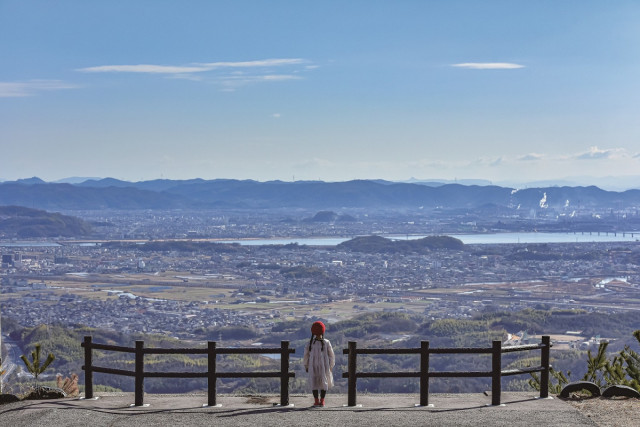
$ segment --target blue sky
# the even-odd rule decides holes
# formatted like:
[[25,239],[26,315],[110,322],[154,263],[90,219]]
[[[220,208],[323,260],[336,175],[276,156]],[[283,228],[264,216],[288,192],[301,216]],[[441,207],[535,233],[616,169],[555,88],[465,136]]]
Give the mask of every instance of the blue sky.
[[136,181],[159,178],[320,179],[330,181],[369,178],[404,180],[409,178],[486,179],[494,182],[539,180],[588,175],[593,177],[638,175],[640,161],[640,1],[322,1],[58,1],[0,0],[0,179],[13,179],[36,176],[50,181],[70,176],[111,177]]

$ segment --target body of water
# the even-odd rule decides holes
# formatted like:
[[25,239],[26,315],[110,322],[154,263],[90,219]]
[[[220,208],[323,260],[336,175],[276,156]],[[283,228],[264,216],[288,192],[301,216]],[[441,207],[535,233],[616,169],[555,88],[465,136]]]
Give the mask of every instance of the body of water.
[[284,245],[296,243],[300,245],[321,246],[335,246],[345,241],[350,240],[349,238],[326,238],[319,237],[315,238],[292,238],[256,239],[252,239],[226,240],[218,242],[220,243],[237,243],[241,245],[253,246],[268,245]]
[[511,233],[477,234],[450,235],[461,240],[466,244],[507,244],[530,243],[576,243],[599,242],[632,242],[640,240],[640,232],[628,233],[606,233],[602,232],[598,233],[594,232],[562,233],[539,233],[532,232],[528,233]]
[[[466,244],[513,244],[536,243],[578,243],[601,242],[633,242],[640,241],[640,232],[608,232],[544,233],[526,232],[528,233],[497,233],[475,234],[448,234],[449,236],[457,238]],[[352,238],[316,237],[311,238],[283,238],[261,239],[233,239],[217,241],[219,243],[236,243],[247,246],[270,245],[281,245],[294,244],[314,246],[335,246]],[[0,242],[0,247],[55,247],[62,246],[57,243],[49,242],[27,241],[29,242]],[[398,240],[410,240],[423,238],[429,235],[387,235],[382,237]],[[79,246],[95,246],[97,243],[83,243]]]
[[53,242],[47,242],[27,241],[23,242],[15,241],[10,242],[0,242],[0,247],[60,247],[61,245],[57,243]]
[[[449,234],[449,236],[457,238],[466,244],[507,244],[530,243],[573,243],[602,242],[631,242],[640,241],[640,232],[626,233],[610,233],[598,232],[558,233],[531,233],[503,233],[481,234]],[[288,239],[263,239],[241,240],[226,240],[220,243],[238,243],[242,245],[283,245],[295,243],[302,245],[317,246],[335,246],[351,238],[290,238]],[[396,240],[410,240],[424,238],[428,235],[390,235],[385,237]]]

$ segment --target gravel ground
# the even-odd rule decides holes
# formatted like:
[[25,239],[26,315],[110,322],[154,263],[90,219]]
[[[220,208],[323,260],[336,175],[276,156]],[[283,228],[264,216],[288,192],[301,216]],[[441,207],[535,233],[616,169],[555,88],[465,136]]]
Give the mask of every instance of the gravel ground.
[[618,426],[633,427],[640,426],[640,399],[624,398],[609,399],[601,398],[591,398],[578,400],[568,399],[566,401],[599,426],[608,427]]

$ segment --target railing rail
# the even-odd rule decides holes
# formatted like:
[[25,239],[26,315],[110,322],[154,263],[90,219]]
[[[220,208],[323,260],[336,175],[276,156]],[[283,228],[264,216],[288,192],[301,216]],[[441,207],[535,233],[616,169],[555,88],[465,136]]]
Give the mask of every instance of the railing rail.
[[[144,397],[144,378],[207,378],[208,386],[208,406],[215,406],[217,390],[216,383],[218,378],[280,378],[280,405],[285,406],[289,405],[289,379],[295,377],[295,373],[290,371],[290,354],[295,353],[295,349],[289,349],[289,341],[281,341],[281,347],[263,348],[217,348],[215,341],[207,341],[207,348],[144,348],[144,341],[136,341],[135,348],[94,343],[91,336],[85,336],[81,345],[84,349],[85,362],[82,368],[85,372],[85,398],[93,398],[93,373],[101,373],[134,377],[135,381],[135,406],[142,406]],[[492,405],[500,405],[501,393],[501,377],[540,372],[540,398],[548,397],[550,340],[550,336],[543,336],[540,344],[534,344],[506,347],[502,347],[501,341],[493,341],[492,347],[462,348],[430,348],[429,341],[422,341],[419,348],[400,348],[392,349],[370,348],[357,348],[357,343],[351,340],[343,351],[348,357],[348,371],[341,374],[343,378],[348,378],[348,406],[356,406],[357,378],[420,378],[420,406],[429,406],[429,378],[476,377],[492,377],[491,393],[492,397]],[[279,371],[247,372],[217,372],[216,359],[218,354],[280,354],[281,365]],[[207,372],[145,372],[144,356],[150,354],[196,354],[207,355]],[[390,354],[416,354],[420,356],[420,366],[418,371],[391,372],[357,372],[357,358],[358,354],[363,355]],[[430,354],[491,354],[491,371],[430,371]],[[135,354],[135,367],[134,371],[97,366],[93,364],[93,350],[102,350]],[[541,366],[502,370],[502,354],[529,350],[541,350]]]
[[[101,373],[135,377],[135,406],[142,406],[144,402],[144,378],[207,378],[208,384],[208,406],[215,406],[217,390],[216,384],[217,378],[280,378],[280,405],[289,406],[289,379],[295,377],[295,373],[290,371],[290,354],[295,353],[295,349],[289,348],[289,341],[281,341],[281,347],[261,348],[217,348],[215,341],[207,341],[207,348],[177,348],[173,349],[161,348],[144,348],[144,341],[136,341],[135,348],[94,343],[91,336],[85,336],[81,345],[84,349],[84,356],[85,362],[82,368],[85,372],[85,398],[93,398],[93,373]],[[281,367],[279,371],[247,372],[217,372],[216,365],[216,359],[218,354],[280,354]],[[208,358],[207,372],[145,372],[144,356],[149,354],[206,354]],[[135,354],[135,370],[133,371],[97,366],[93,364],[93,349]]]
[[[540,398],[548,398],[549,373],[550,369],[549,358],[551,344],[549,336],[542,336],[541,343],[506,347],[502,347],[501,341],[493,341],[491,348],[430,348],[429,341],[421,341],[420,348],[389,349],[373,348],[357,348],[357,343],[353,341],[348,342],[348,348],[343,350],[343,354],[348,355],[348,371],[341,374],[343,378],[348,378],[348,406],[356,406],[357,378],[402,378],[415,377],[420,378],[420,406],[428,406],[429,384],[429,378],[470,377],[492,377],[491,396],[493,405],[500,405],[501,397],[501,376],[508,376],[540,372]],[[420,371],[392,372],[357,372],[357,357],[361,354],[420,354]],[[429,371],[430,354],[492,354],[491,371]],[[541,350],[541,362],[540,366],[515,369],[502,369],[502,354],[530,350]]]

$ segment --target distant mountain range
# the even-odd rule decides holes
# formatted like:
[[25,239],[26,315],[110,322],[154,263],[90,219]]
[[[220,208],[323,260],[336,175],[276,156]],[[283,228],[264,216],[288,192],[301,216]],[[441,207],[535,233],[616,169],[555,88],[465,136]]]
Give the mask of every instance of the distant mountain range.
[[397,183],[380,180],[358,180],[342,182],[302,181],[295,182],[238,180],[226,179],[157,180],[130,182],[109,178],[95,180],[91,179],[78,183],[47,183],[37,178],[0,183],[0,205],[16,205],[51,210],[142,209],[175,209],[180,208],[197,209],[230,208],[262,209],[283,208],[336,209],[344,208],[413,209],[490,209],[503,208],[572,210],[578,207],[622,208],[640,206],[640,190],[629,190],[621,192],[606,191],[594,186],[584,187],[545,187],[517,190],[509,187],[450,184],[429,185],[425,183]]

